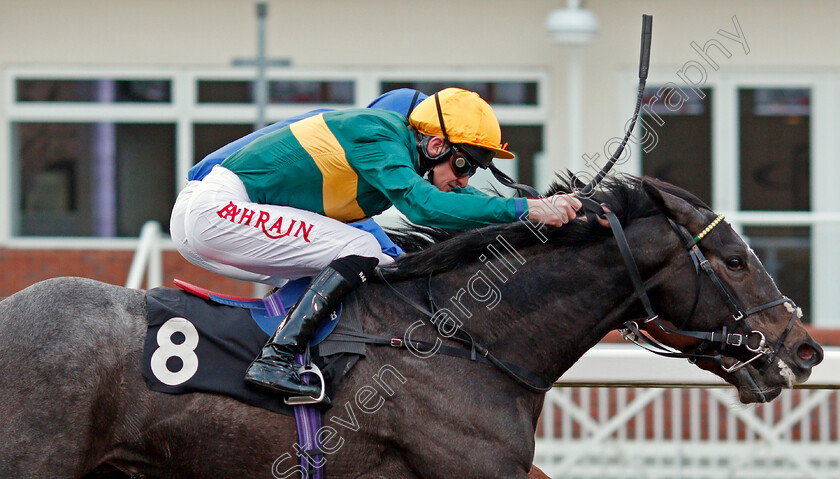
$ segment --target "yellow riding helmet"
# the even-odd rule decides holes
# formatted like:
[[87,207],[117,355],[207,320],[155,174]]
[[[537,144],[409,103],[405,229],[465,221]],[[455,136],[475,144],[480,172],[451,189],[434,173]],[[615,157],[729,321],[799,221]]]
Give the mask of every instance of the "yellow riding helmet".
[[[416,106],[409,118],[411,125],[422,134],[447,138],[452,143],[474,145],[494,152],[496,157],[504,159],[514,158],[513,154],[505,149],[508,143],[501,144],[501,131],[499,123],[490,105],[480,97],[477,93],[457,88],[447,88],[425,99]],[[442,113],[439,117],[438,102]],[[444,128],[440,127],[443,122]]]

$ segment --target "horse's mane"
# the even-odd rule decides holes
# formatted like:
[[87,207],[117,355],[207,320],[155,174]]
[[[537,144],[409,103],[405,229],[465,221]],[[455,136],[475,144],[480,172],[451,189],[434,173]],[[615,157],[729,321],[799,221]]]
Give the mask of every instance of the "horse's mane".
[[[407,224],[400,228],[387,230],[390,237],[406,251],[392,266],[383,269],[386,279],[397,281],[452,270],[479,261],[482,255],[488,255],[488,246],[494,243],[498,249],[498,235],[516,250],[542,244],[542,242],[527,225],[520,221],[461,231]],[[630,175],[619,175],[605,178],[592,196],[595,201],[608,205],[624,226],[636,219],[662,213],[644,191],[641,178]],[[612,237],[612,232],[596,223],[585,221],[574,221],[560,228],[543,227],[541,231],[548,239],[547,243],[555,247],[569,247],[592,243]],[[643,179],[659,189],[683,199],[696,208],[710,210],[701,200],[684,190],[668,183],[650,178]],[[543,196],[574,192],[573,179],[570,175],[559,176]]]

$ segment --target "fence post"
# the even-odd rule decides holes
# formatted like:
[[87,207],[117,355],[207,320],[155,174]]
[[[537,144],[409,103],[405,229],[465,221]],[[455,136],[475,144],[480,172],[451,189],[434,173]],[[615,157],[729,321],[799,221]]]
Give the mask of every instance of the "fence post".
[[147,221],[142,227],[137,248],[130,267],[126,283],[127,288],[139,289],[142,287],[144,274],[148,268],[147,285],[147,290],[162,285],[162,254],[160,242],[161,230],[160,224],[156,221]]

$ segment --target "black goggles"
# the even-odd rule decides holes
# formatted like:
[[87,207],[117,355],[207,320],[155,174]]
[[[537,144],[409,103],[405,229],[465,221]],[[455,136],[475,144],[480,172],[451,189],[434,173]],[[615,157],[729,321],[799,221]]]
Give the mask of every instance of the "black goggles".
[[478,168],[487,168],[494,157],[494,152],[478,147],[472,145],[452,143],[452,156],[450,162],[452,168],[457,177],[461,177],[474,175]]

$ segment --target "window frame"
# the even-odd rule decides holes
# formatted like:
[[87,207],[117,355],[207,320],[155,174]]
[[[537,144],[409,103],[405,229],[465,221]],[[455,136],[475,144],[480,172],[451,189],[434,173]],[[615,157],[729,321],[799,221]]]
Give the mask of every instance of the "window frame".
[[[711,145],[712,157],[711,174],[712,208],[723,215],[738,233],[742,233],[745,226],[806,226],[811,228],[811,306],[813,310],[805,312],[812,318],[811,325],[837,327],[840,323],[840,298],[833,289],[840,281],[840,251],[836,246],[836,239],[840,233],[840,190],[835,183],[840,177],[840,162],[836,162],[836,152],[840,151],[840,136],[833,131],[840,122],[840,74],[816,70],[798,69],[801,71],[728,69],[710,72],[703,87],[713,89]],[[740,209],[740,147],[738,90],[742,88],[805,88],[811,90],[810,135],[810,203],[811,211],[746,211]],[[676,74],[680,66],[652,68],[646,86],[653,87],[670,82],[683,86]],[[632,144],[630,159],[618,169],[636,175],[641,175],[641,156]],[[634,104],[636,95],[636,89],[622,87],[620,94],[622,104]],[[637,78],[636,70],[626,69],[622,74],[622,85],[632,85]],[[626,118],[620,120],[619,132],[625,128]],[[636,138],[643,132],[637,125]]]
[[[252,104],[198,103],[198,81],[215,80],[254,80],[254,68],[243,67],[195,68],[159,68],[56,66],[11,66],[3,72],[3,125],[0,142],[4,139],[7,146],[0,154],[0,184],[5,192],[0,195],[0,227],[0,247],[24,249],[134,249],[137,244],[137,238],[60,237],[18,236],[12,234],[20,212],[19,174],[13,141],[13,123],[27,121],[56,123],[101,122],[175,123],[175,160],[176,193],[183,187],[194,156],[193,125],[197,123],[254,123],[256,116],[256,106]],[[549,132],[549,73],[541,69],[442,69],[433,71],[410,68],[313,69],[309,68],[271,68],[266,72],[267,80],[353,81],[355,104],[308,103],[304,104],[270,104],[266,106],[265,118],[270,123],[317,108],[336,108],[365,107],[369,101],[378,96],[380,82],[410,79],[414,81],[512,81],[537,82],[537,105],[521,106],[493,106],[502,124],[541,124]],[[167,103],[20,102],[16,100],[17,80],[30,78],[64,80],[135,79],[171,80],[171,101]],[[175,249],[168,239],[163,244],[165,249]]]

